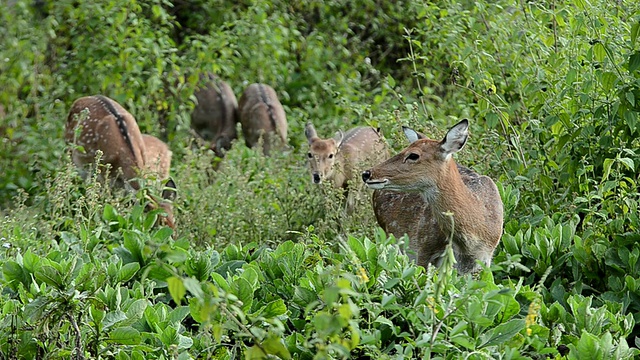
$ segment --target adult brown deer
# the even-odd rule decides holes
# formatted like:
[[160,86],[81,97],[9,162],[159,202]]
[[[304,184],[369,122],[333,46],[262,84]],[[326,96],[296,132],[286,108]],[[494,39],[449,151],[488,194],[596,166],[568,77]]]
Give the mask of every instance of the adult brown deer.
[[231,142],[237,138],[237,132],[236,125],[238,121],[238,103],[235,94],[229,85],[213,74],[209,73],[200,77],[200,81],[206,84],[197,90],[194,95],[198,101],[191,115],[191,126],[204,140],[211,141],[211,148],[218,157],[223,157],[225,152],[231,148]]
[[[144,172],[154,173],[161,181],[169,178],[168,174],[171,160],[171,153],[165,143],[155,137],[141,134],[134,117],[117,102],[107,97],[100,95],[80,97],[72,105],[67,120],[65,131],[65,140],[69,143],[75,145],[72,150],[72,159],[74,163],[80,170],[83,177],[87,175],[87,171],[95,164],[97,152],[102,151],[101,165],[110,164],[113,180],[112,184],[119,188],[127,184],[135,190],[141,189],[137,179]],[[163,207],[168,214],[166,223],[173,227],[173,216],[169,202],[159,201],[159,206]],[[167,200],[172,200],[172,192],[163,193]],[[175,188],[173,181],[169,181],[166,186]],[[105,179],[101,172],[101,180]],[[87,115],[82,114],[86,109]]]
[[[287,145],[287,124],[286,115],[283,107],[280,102],[274,89],[268,85],[264,84],[255,83],[250,85],[246,88],[239,101],[240,122],[247,147],[253,147],[259,143],[261,136],[263,143],[263,151],[265,155],[269,154],[272,143],[279,142],[281,146]],[[276,139],[272,136],[277,135]]]
[[[386,231],[396,236],[409,235],[409,248],[415,253],[417,265],[426,266],[430,264],[439,265],[450,235],[452,235],[452,245],[458,270],[463,273],[479,271],[477,260],[489,267],[495,249],[501,237],[503,222],[503,204],[496,186],[492,180],[456,163],[451,155],[463,148],[468,136],[468,121],[464,119],[452,127],[442,141],[431,140],[409,128],[403,129],[411,144],[397,155],[361,174],[362,178],[369,187],[374,189],[373,205],[378,223]],[[453,229],[451,219],[449,213],[453,216]]]

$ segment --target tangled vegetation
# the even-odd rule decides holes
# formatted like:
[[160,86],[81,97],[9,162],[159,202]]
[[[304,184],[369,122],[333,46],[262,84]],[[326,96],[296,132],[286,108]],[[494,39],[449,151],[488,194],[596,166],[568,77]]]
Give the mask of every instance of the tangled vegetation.
[[[449,359],[624,359],[640,355],[640,219],[638,215],[640,80],[640,2],[629,0],[488,1],[328,0],[309,1],[139,0],[7,0],[0,11],[0,211],[0,358],[7,359],[233,359],[426,358]],[[463,118],[471,119],[471,139],[456,160],[496,179],[505,207],[505,231],[490,268],[475,276],[458,276],[447,263],[439,269],[417,267],[402,253],[406,240],[385,235],[376,225],[367,190],[352,215],[343,213],[341,194],[326,186],[312,186],[306,167],[304,124],[311,119],[320,134],[367,124],[381,128],[391,149],[398,151],[406,145],[399,126],[407,125],[439,138],[450,125]],[[153,226],[159,211],[144,212],[144,197],[113,191],[94,181],[82,182],[72,165],[63,138],[64,121],[74,98],[101,93],[118,101],[136,117],[142,132],[162,137],[173,151],[172,173],[180,192],[174,204],[178,231]],[[189,119],[197,77],[202,72],[216,73],[239,95],[250,82],[265,82],[276,88],[288,116],[290,149],[267,158],[238,140],[222,161],[190,134]]]

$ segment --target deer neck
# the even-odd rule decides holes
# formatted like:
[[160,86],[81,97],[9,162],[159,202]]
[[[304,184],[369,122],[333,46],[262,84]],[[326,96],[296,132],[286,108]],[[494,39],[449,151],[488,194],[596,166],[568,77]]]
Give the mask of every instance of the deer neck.
[[468,213],[476,211],[479,205],[474,195],[467,187],[464,183],[455,162],[449,161],[444,170],[434,183],[433,188],[428,191],[422,193],[424,201],[431,205],[432,215],[437,221],[443,231],[448,235],[451,230],[451,217],[447,214],[452,214],[454,219],[453,226],[457,233],[466,228],[472,226],[473,220],[469,218]]

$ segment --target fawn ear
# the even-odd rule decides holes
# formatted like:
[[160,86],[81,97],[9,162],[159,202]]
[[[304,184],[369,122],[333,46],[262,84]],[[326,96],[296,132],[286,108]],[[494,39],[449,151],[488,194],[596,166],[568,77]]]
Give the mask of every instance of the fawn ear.
[[162,194],[162,198],[166,200],[169,200],[174,201],[176,197],[177,193],[177,188],[175,183],[173,179],[169,178],[164,187]]
[[441,143],[441,149],[445,158],[448,158],[452,154],[462,149],[466,142],[468,137],[468,120],[464,119],[455,125],[450,129]]
[[305,133],[307,140],[308,138],[309,143],[311,143],[313,139],[317,138],[317,134],[315,129],[312,123],[310,122],[308,122],[305,127]]
[[336,144],[336,147],[339,147],[341,144],[344,138],[344,134],[342,130],[339,130],[335,133],[334,138],[333,138]]
[[426,137],[422,134],[408,127],[403,126],[402,128],[405,135],[409,141],[411,143],[412,143],[420,139],[422,139]]

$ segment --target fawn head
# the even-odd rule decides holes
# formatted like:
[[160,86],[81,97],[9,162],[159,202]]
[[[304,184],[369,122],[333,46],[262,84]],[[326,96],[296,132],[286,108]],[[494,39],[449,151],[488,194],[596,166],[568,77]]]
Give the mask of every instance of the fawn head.
[[307,123],[305,130],[305,134],[308,140],[309,146],[309,150],[307,155],[313,183],[319,184],[324,180],[332,177],[337,153],[344,136],[343,131],[338,131],[333,138],[327,139],[322,139],[318,137],[315,129],[311,123]]

